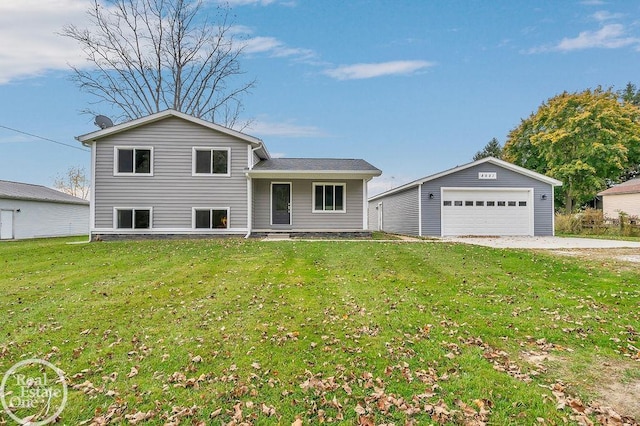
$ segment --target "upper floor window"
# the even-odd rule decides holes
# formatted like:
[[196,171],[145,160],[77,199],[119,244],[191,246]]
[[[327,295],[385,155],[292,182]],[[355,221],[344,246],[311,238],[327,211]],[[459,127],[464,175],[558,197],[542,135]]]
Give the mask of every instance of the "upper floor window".
[[193,147],[193,175],[211,175],[230,176],[230,150],[227,148],[209,148]]
[[115,147],[114,174],[126,175],[131,174],[152,175],[153,149],[151,148],[127,147]]
[[313,212],[345,212],[346,207],[345,196],[346,198],[345,184],[343,183],[338,184],[328,183],[314,183],[313,199]]

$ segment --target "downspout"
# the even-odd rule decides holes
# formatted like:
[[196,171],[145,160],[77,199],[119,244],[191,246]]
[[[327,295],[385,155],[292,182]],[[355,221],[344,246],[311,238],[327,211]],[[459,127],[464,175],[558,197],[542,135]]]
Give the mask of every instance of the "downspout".
[[[252,179],[248,172],[246,173],[247,181],[247,233],[244,238],[247,239],[249,238],[252,232],[252,213],[253,209],[252,184]],[[262,148],[262,144],[252,149],[249,149],[248,168],[249,171],[253,169],[253,155],[257,150]]]
[[418,236],[422,238],[422,197],[423,183],[420,183],[418,187],[418,221],[419,219],[418,228]]
[[369,231],[368,220],[368,181],[372,179],[365,179],[367,178],[363,179],[363,231]]
[[90,148],[91,152],[91,162],[90,167],[91,183],[91,187],[89,196],[90,206],[89,230],[88,235],[88,242],[92,242],[92,231],[95,227],[95,181],[96,149],[97,149],[95,140],[90,145],[80,140],[79,137],[75,137],[76,140],[80,142],[84,146]]

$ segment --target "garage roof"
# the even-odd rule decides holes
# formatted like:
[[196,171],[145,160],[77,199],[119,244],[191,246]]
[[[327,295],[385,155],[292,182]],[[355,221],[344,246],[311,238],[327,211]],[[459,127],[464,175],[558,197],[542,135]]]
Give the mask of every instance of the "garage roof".
[[563,182],[550,177],[493,157],[487,157],[482,159],[459,166],[422,178],[398,187],[372,197],[369,199],[370,201],[417,186],[421,185],[426,182],[434,180],[442,177],[451,174],[485,163],[490,163],[521,174],[554,186],[561,186]]
[[89,205],[88,201],[69,195],[53,189],[38,185],[0,180],[0,198],[9,199],[16,199],[34,201],[41,201],[70,204],[78,204]]

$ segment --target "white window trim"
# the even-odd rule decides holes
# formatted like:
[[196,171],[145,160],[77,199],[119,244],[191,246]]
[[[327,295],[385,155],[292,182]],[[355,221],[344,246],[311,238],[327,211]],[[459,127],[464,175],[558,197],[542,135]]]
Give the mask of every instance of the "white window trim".
[[[192,229],[200,231],[220,231],[225,230],[225,231],[230,229],[230,224],[231,220],[230,215],[230,207],[220,207],[200,206],[192,207]],[[211,227],[207,228],[196,228],[196,210],[210,210],[208,211],[216,210],[226,210],[227,216],[227,224],[226,228],[215,228]]]
[[[231,177],[231,147],[222,147],[200,146],[193,146],[192,149],[192,176],[196,176],[217,177]],[[227,151],[227,174],[217,173],[196,173],[196,151]]]
[[[119,206],[113,208],[113,229],[123,232],[134,232],[143,233],[149,231],[153,229],[153,207],[145,206]],[[150,214],[149,223],[149,228],[118,228],[117,218],[117,214],[119,210],[149,210]]]
[[[154,147],[146,146],[114,146],[114,150],[113,173],[114,176],[154,176]],[[150,173],[135,173],[135,149],[144,150],[150,150]],[[131,150],[132,148],[134,151],[134,171],[130,173],[128,172],[118,172],[118,163],[119,159],[118,152],[120,150]]]
[[[343,214],[347,213],[347,187],[346,182],[313,182],[312,187],[312,213],[327,214],[331,214],[335,213],[339,214]],[[316,186],[325,186],[327,185],[336,186],[343,186],[343,210],[316,210]]]

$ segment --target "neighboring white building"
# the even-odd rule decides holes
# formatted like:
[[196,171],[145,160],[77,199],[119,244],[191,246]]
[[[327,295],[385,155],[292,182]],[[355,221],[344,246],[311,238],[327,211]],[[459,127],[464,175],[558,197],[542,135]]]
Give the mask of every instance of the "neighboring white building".
[[89,202],[43,186],[0,180],[0,240],[24,239],[33,238],[67,236],[89,234]]
[[602,197],[603,207],[603,212],[605,217],[614,219],[618,218],[621,211],[630,216],[640,217],[640,178],[636,178],[619,184],[597,194]]

